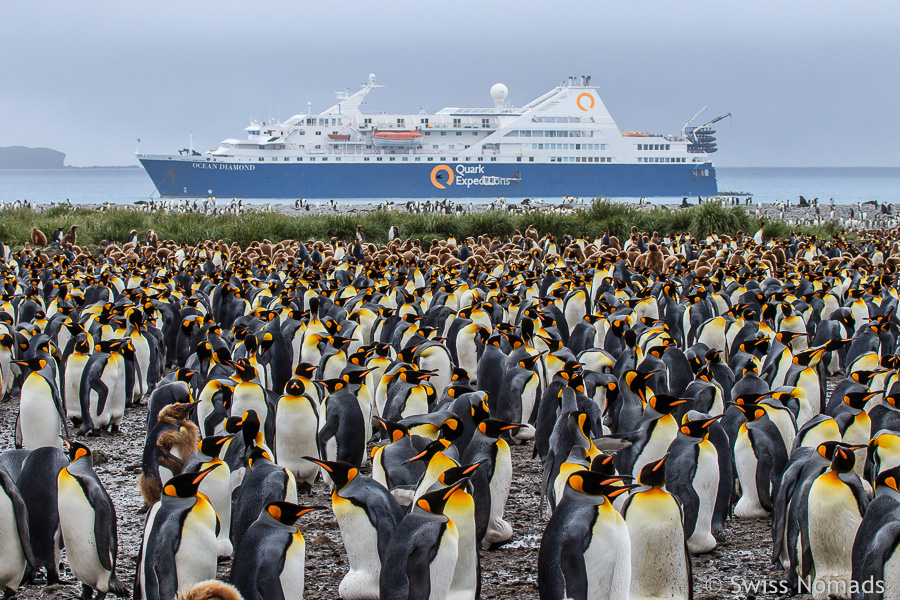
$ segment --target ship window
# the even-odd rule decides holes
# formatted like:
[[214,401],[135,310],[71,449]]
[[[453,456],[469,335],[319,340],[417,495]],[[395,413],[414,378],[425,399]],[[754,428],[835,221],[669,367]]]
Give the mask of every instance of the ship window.
[[445,131],[441,131],[441,136],[446,136],[447,132]]
[[417,162],[421,161],[421,157],[415,157],[415,161]]
[[391,156],[390,158],[389,156],[389,161],[395,161],[395,157]]
[[381,158],[380,156],[376,158],[376,161],[382,161],[382,156]]
[[534,157],[529,157],[529,162],[534,162]]
[[264,161],[264,157],[259,157],[258,160],[259,161],[261,162]]
[[459,118],[454,118],[453,120],[453,124],[454,128],[459,128],[461,125],[461,119]]
[[421,118],[421,123],[427,125],[429,123],[429,119],[427,118],[423,118],[422,120]]
[[496,160],[496,157],[491,157],[491,161],[494,162],[496,162],[497,158]]
[[489,119],[487,118],[483,118],[482,121],[482,127],[484,128],[488,128],[489,126]]
[[665,146],[665,150],[670,150],[670,144],[666,144]]
[[284,157],[284,162],[288,162],[289,161],[289,157]]
[[363,161],[364,160],[365,161],[369,161],[370,159],[370,157],[364,157]]
[[402,118],[398,118],[397,120],[397,124],[400,125],[404,125],[405,121],[406,120]]
[[544,145],[545,144],[542,143],[538,144],[538,149],[544,149]]
[[301,157],[297,157],[297,162],[302,162],[303,159]]
[[462,134],[462,132],[457,132],[456,134],[457,136],[461,136]]
[[458,161],[458,157],[452,157],[452,161],[456,162]]
[[372,119],[370,118],[364,118],[364,124],[370,124],[372,123]]
[[427,157],[427,161],[431,162],[433,161],[433,157]]
[[315,158],[315,157],[309,157],[311,158],[308,160],[313,161],[317,160]]
[[318,130],[315,133],[315,135],[322,135],[322,132]]
[[517,162],[521,162],[522,161],[522,157],[520,156],[517,157]]
[[335,161],[341,161],[341,157],[335,157]]

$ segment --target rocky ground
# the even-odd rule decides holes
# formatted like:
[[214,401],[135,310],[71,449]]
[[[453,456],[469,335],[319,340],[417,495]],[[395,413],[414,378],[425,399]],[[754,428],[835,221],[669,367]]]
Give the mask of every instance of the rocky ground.
[[[532,446],[513,448],[514,475],[506,516],[515,529],[514,541],[500,548],[482,553],[483,577],[482,599],[537,598],[537,559],[541,533],[547,523],[540,508],[539,485],[541,470],[538,462],[531,459]],[[142,502],[136,484],[145,430],[146,408],[140,407],[127,412],[120,436],[89,438],[85,441],[95,452],[97,459],[96,469],[114,501],[118,514],[119,547],[118,576],[130,589],[133,582],[144,517],[139,511]],[[727,526],[727,541],[709,555],[693,557],[694,599],[779,598],[779,594],[754,593],[738,588],[741,583],[767,582],[773,586],[781,579],[782,573],[769,567],[770,543],[768,520],[733,520]],[[330,511],[322,511],[303,516],[300,524],[307,542],[306,599],[336,599],[339,580],[346,571],[346,557],[337,525]],[[25,600],[44,598],[71,598],[80,595],[80,586],[74,584],[47,589],[41,586],[26,586],[20,589],[19,597]],[[17,399],[0,404],[0,426],[5,433],[0,441],[0,450],[12,448]],[[318,482],[311,497],[301,497],[301,503],[330,506],[330,497],[323,484]],[[230,561],[220,562],[219,577],[226,578],[230,567]],[[64,579],[73,579],[64,555],[61,574]]]

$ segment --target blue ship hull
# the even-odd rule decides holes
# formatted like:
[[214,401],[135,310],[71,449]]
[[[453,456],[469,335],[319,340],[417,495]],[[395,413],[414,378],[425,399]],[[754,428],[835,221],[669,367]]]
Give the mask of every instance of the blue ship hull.
[[642,197],[712,196],[718,194],[715,171],[713,164],[559,164],[458,162],[397,164],[323,163],[230,162],[202,159],[182,160],[164,157],[138,157],[162,197],[279,198],[458,198],[537,197]]

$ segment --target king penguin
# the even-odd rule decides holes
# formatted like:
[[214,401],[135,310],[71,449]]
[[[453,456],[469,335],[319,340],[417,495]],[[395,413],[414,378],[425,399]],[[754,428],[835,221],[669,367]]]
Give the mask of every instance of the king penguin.
[[573,598],[620,600],[628,600],[631,576],[631,544],[627,526],[622,516],[612,507],[612,500],[635,486],[621,485],[622,479],[583,469],[570,475],[559,503],[548,522],[541,539],[538,560],[538,591],[540,600],[561,600]]
[[35,560],[32,552],[28,524],[28,518],[26,506],[12,476],[0,467],[0,591],[16,593],[27,570],[35,569]]
[[371,478],[360,474],[358,468],[347,463],[320,460],[310,456],[305,459],[319,465],[333,482],[332,507],[348,556],[349,570],[339,585],[339,596],[345,600],[378,600],[378,587],[382,566],[385,562],[389,562],[388,546],[397,527],[404,518],[404,511],[386,488]]
[[70,464],[58,474],[58,504],[61,530],[71,571],[82,584],[82,600],[91,600],[94,590],[98,591],[97,600],[102,600],[110,590],[122,596],[127,590],[118,580],[115,573],[118,544],[116,510],[109,495],[93,468],[93,460],[90,450],[80,442],[67,443]]
[[444,512],[446,505],[451,502],[454,494],[465,482],[460,482],[449,488],[444,488],[429,492],[419,498],[394,532],[387,550],[388,559],[383,563],[379,582],[380,600],[408,600],[443,599],[447,598],[455,569],[458,553],[459,534],[455,523]]
[[815,600],[828,600],[830,591],[837,589],[839,594],[845,595],[849,589],[852,572],[852,554],[847,552],[847,548],[852,548],[868,502],[861,480],[854,472],[856,458],[854,453],[855,447],[836,447],[830,468],[813,482],[805,504],[800,507],[799,521],[801,525],[800,538],[803,556],[800,576],[812,591]]
[[161,500],[153,505],[145,522],[141,550],[138,556],[135,578],[134,598],[145,600],[170,600],[178,593],[184,593],[197,583],[216,578],[217,551],[216,536],[219,520],[209,500],[197,490],[203,479],[217,467],[213,466],[198,473],[183,474],[172,478],[163,489]]
[[295,523],[300,516],[325,508],[318,506],[303,506],[286,502],[274,502],[265,506],[257,519],[248,529],[236,552],[229,580],[238,590],[245,600],[281,600],[294,598],[303,599],[305,562],[305,539]]
[[639,472],[638,481],[642,487],[634,491],[625,502],[622,513],[627,526],[631,542],[631,572],[630,599],[635,600],[666,598],[677,600],[687,600],[692,597],[692,578],[690,557],[685,537],[682,508],[677,498],[665,490],[667,456],[646,465]]
[[859,598],[867,600],[894,598],[900,597],[900,554],[897,550],[900,539],[900,467],[894,467],[881,472],[875,482],[875,497],[868,506],[860,524],[853,544],[851,556],[852,568],[852,581],[860,592]]

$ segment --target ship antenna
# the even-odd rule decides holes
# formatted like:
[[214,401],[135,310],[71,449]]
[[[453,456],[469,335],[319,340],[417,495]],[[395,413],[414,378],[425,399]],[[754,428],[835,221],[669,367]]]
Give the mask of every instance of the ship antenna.
[[193,147],[192,132],[192,128],[190,128],[189,133],[189,151],[192,156],[193,154]]

